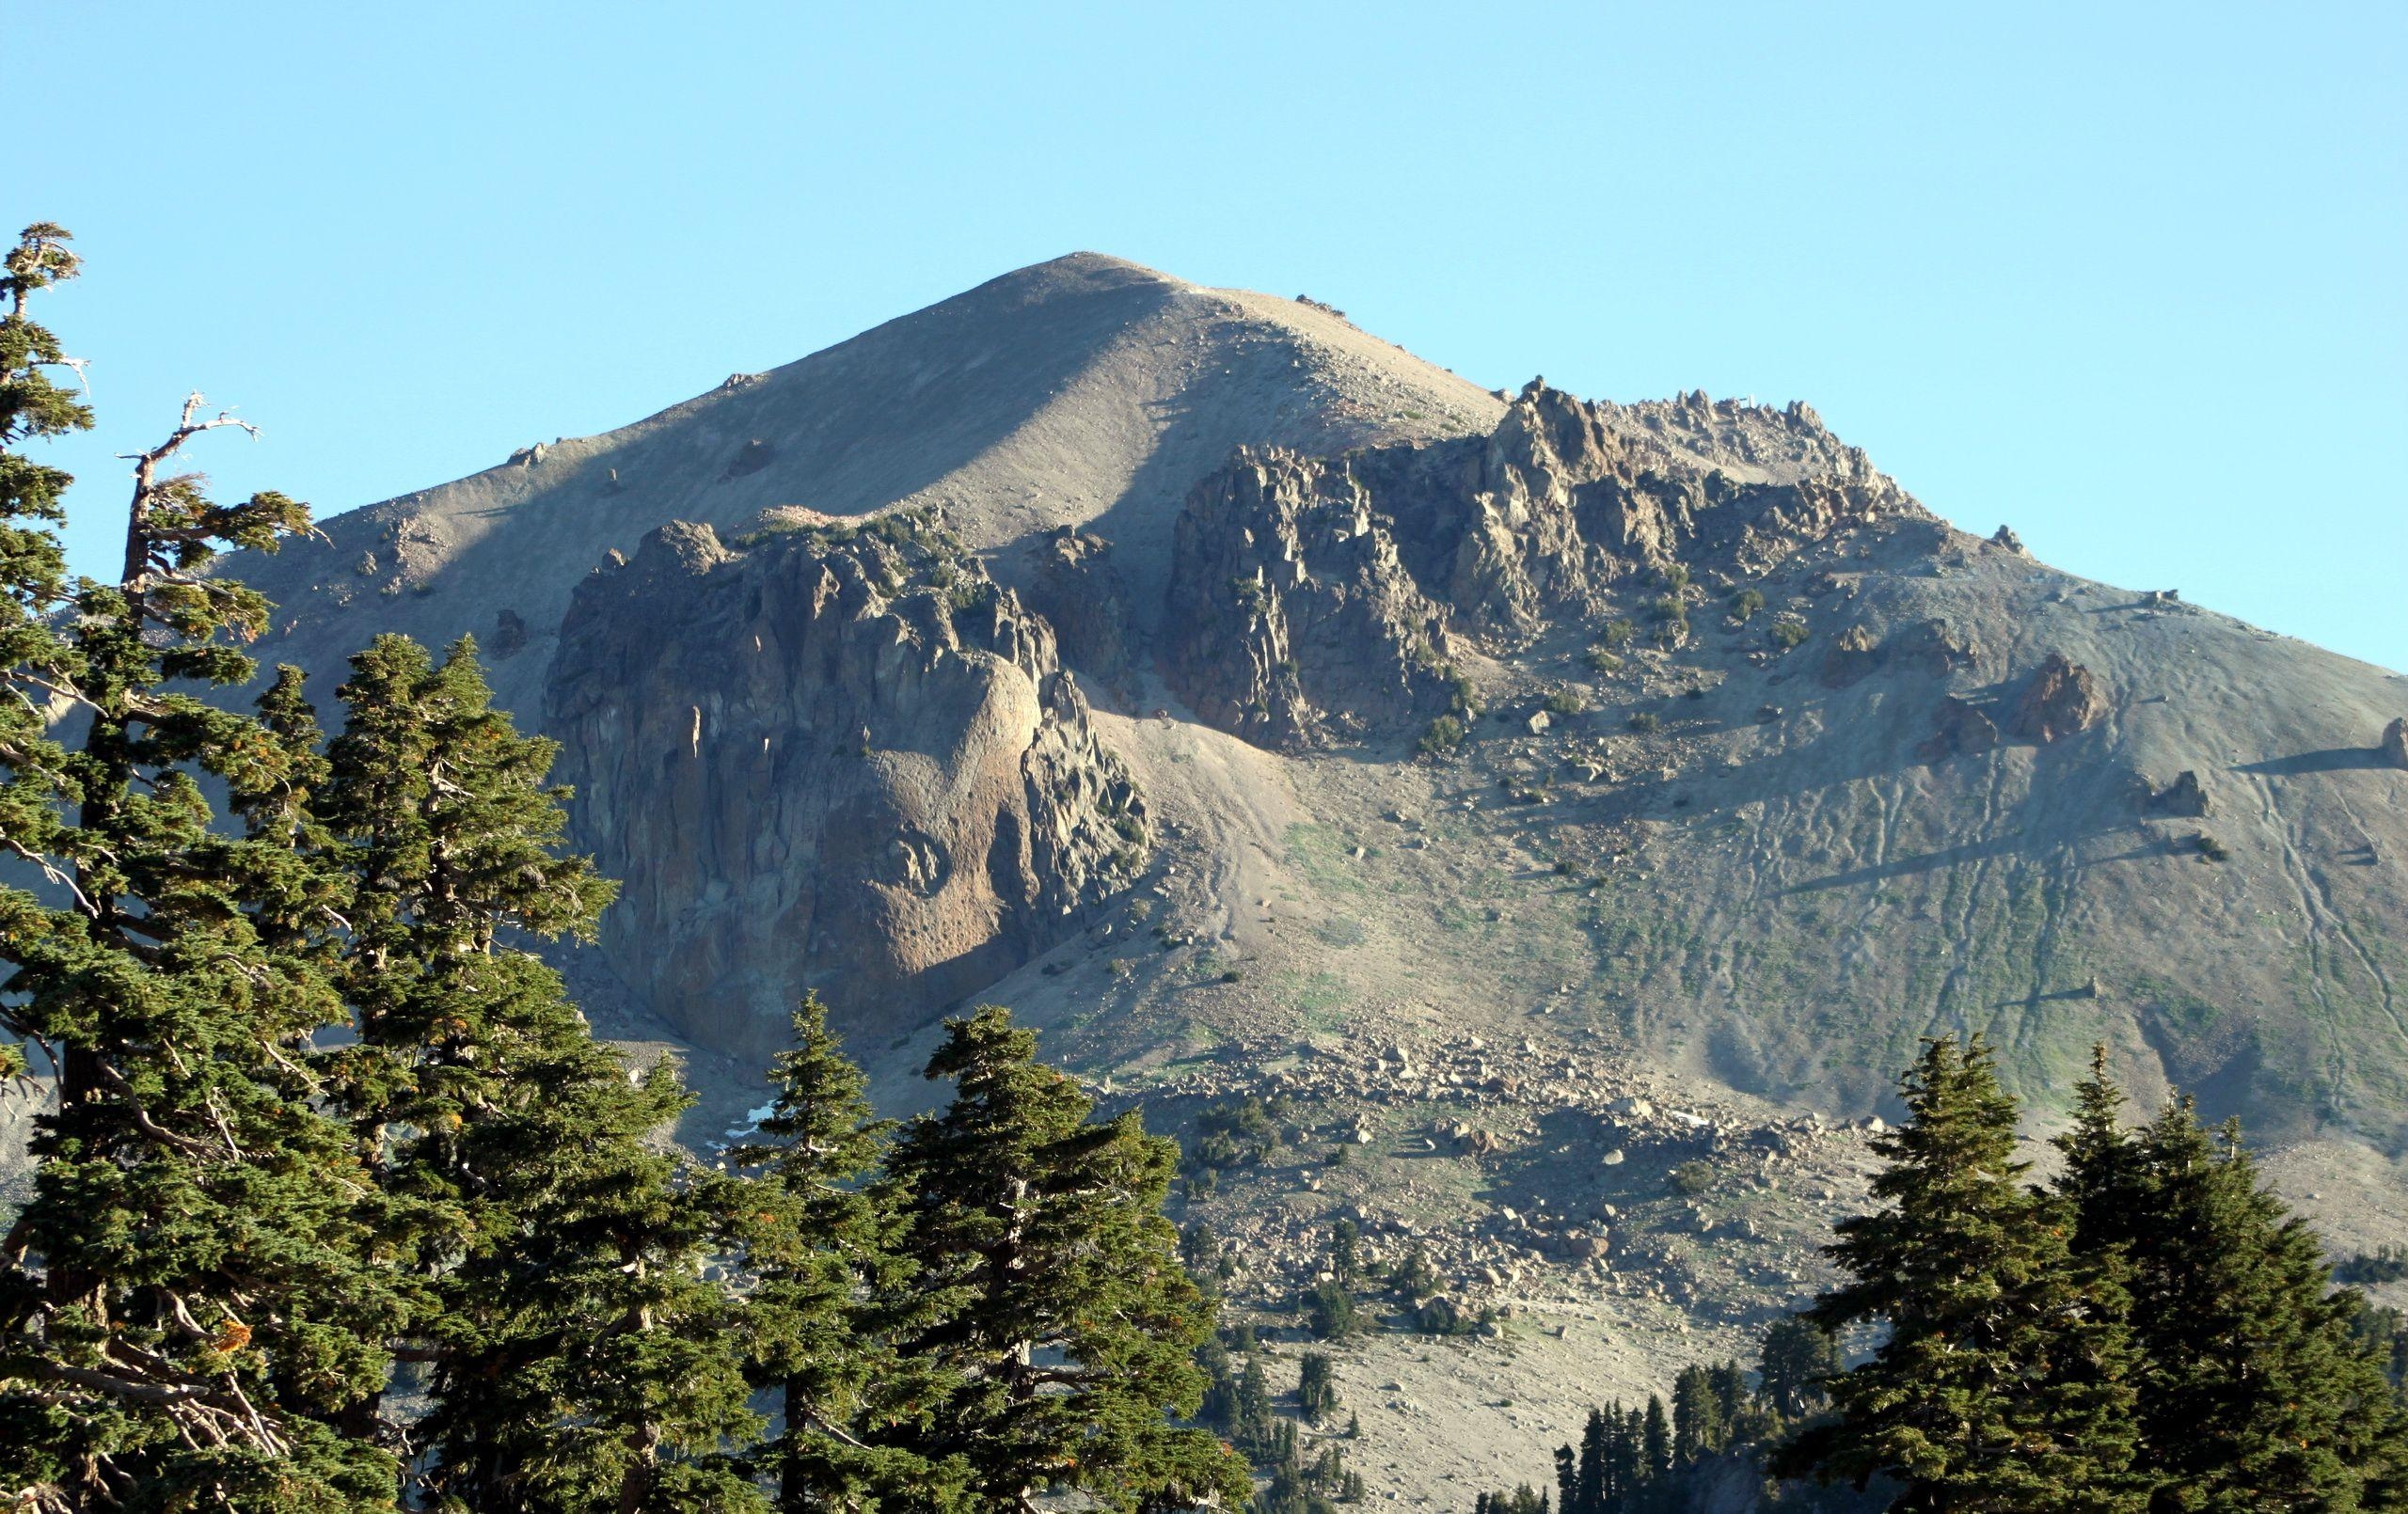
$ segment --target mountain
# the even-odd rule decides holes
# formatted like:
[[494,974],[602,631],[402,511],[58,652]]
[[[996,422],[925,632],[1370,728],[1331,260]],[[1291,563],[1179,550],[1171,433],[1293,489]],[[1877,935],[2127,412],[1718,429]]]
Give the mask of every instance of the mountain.
[[1380,1335],[1341,1361],[1375,1487],[1452,1498],[1535,1467],[1596,1398],[1661,1388],[1677,1362],[1746,1350],[1755,1323],[1821,1274],[1814,1243],[1862,1189],[1861,1132],[1923,1034],[1980,1028],[2044,1117],[2098,1040],[2145,1102],[2178,1084],[2276,1144],[2271,1170],[2346,1245],[2408,1241],[2408,767],[2403,680],[2183,602],[2080,580],[1936,515],[1799,403],[1582,401],[1537,382],[1485,392],[1304,301],[1207,289],[1083,253],[1023,271],[611,434],[531,447],[485,473],[334,517],[325,544],[231,566],[282,607],[265,653],[332,676],[378,630],[480,639],[503,702],[562,742],[577,842],[626,885],[600,942],[568,966],[612,1033],[678,1044],[705,1097],[687,1134],[705,1142],[741,1118],[797,992],[824,991],[891,1105],[909,1106],[937,1016],[981,999],[1014,1004],[1106,1098],[1176,1129],[1255,1097],[1245,1143],[1194,1185],[1191,1209],[1234,1241],[1233,1300],[1287,1320],[1331,1222],[1354,1218],[1374,1258],[1426,1254],[1455,1317],[1492,1317],[1521,1393],[1494,1403],[1498,1355]]

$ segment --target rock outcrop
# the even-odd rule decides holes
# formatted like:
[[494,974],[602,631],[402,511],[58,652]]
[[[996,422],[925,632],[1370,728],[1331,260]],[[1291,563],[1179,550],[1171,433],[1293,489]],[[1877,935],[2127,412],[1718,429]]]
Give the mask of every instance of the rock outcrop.
[[[1533,379],[1489,434],[1310,458],[1281,452],[1245,452],[1192,491],[1178,527],[1163,659],[1173,686],[1211,723],[1266,746],[1306,746],[1342,731],[1399,733],[1446,708],[1451,696],[1450,639],[1465,635],[1504,648],[1523,642],[1557,620],[1604,616],[1626,595],[1656,595],[1708,568],[1734,581],[1766,572],[1803,547],[1865,525],[1930,516],[1856,449],[1838,443],[1802,405],[1779,411],[1689,394],[1667,402],[1632,405],[1579,401]],[[1676,643],[1686,619],[1659,616]]]
[[2017,736],[2044,746],[2099,725],[2111,708],[2095,676],[2086,669],[2070,661],[2062,653],[2051,652],[2031,677],[2018,702],[2008,729]]
[[1242,456],[1197,485],[1177,527],[1177,561],[1164,629],[1165,675],[1206,722],[1266,747],[1302,747],[1364,732],[1367,716],[1384,725],[1446,709],[1450,694],[1448,618],[1403,569],[1390,530],[1371,516],[1369,493],[1339,462],[1272,452]]
[[1938,763],[1956,756],[1981,754],[1998,746],[2001,732],[1987,711],[1955,695],[1944,697],[1935,721],[1934,733],[1918,748],[1918,756],[1926,763]]
[[992,581],[927,512],[887,515],[865,526],[788,512],[770,532],[728,545],[708,526],[674,523],[651,534],[626,566],[597,569],[575,597],[551,676],[546,727],[564,742],[561,777],[577,786],[571,837],[625,887],[605,923],[602,947],[614,971],[678,1031],[709,1047],[752,1055],[783,1044],[787,1005],[816,987],[843,1021],[912,1024],[1025,962],[1078,927],[1085,908],[1133,877],[1149,845],[1142,805],[1119,763],[1098,744],[1078,689],[1059,669],[1052,629]]
[[1062,661],[1086,676],[1117,688],[1125,686],[1134,670],[1137,639],[1127,585],[1113,557],[1113,544],[1101,536],[1064,527],[1046,536],[1032,548],[1033,564],[1022,594],[1028,606],[1054,626]]
[[2396,718],[2385,726],[2379,738],[2376,749],[2378,753],[2389,765],[2408,770],[2408,718]]
[[2210,801],[2203,784],[2195,770],[2185,769],[2170,783],[2161,788],[2152,788],[2148,794],[2147,808],[2155,813],[2190,818],[2205,817],[2210,811]]

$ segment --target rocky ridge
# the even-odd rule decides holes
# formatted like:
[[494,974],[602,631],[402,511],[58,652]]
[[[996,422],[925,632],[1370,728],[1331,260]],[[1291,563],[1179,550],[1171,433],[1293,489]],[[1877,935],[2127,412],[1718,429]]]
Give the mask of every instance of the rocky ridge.
[[1525,644],[1556,620],[1603,619],[1633,590],[1656,586],[1652,634],[1669,641],[1685,638],[1692,576],[1729,585],[1766,573],[1809,543],[1878,521],[1930,517],[1802,404],[1777,411],[1691,394],[1671,402],[1632,405],[1581,401],[1532,380],[1488,435],[1361,450],[1329,458],[1248,452],[1196,485],[1179,520],[1163,665],[1169,683],[1209,723],[1267,744],[1291,747],[1402,731],[1466,703],[1453,655],[1464,636],[1493,652]]

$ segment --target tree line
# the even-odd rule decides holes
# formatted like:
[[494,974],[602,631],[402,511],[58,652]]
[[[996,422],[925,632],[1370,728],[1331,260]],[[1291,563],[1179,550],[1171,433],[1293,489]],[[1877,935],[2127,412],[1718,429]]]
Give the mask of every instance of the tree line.
[[[1561,1514],[1675,1514],[1735,1448],[1766,1478],[1762,1506],[2111,1514],[2328,1514],[2408,1508],[2408,1334],[2397,1311],[2371,1309],[2356,1290],[2337,1286],[2320,1238],[2267,1188],[2234,1123],[2210,1129],[2185,1096],[2134,1127],[2099,1049],[2079,1087],[2059,1175],[2043,1187],[2015,1155],[2019,1105],[1997,1080],[1992,1049],[1977,1036],[1931,1040],[1900,1086],[1910,1119],[1873,1143],[1884,1164],[1871,1189],[1881,1208],[1843,1222],[1829,1251],[1846,1281],[1768,1333],[1752,1396],[1741,1394],[1735,1364],[1684,1373],[1668,1432],[1661,1409],[1601,1411],[1579,1450],[1558,1451]],[[1528,1488],[1488,1497],[1485,1514],[1522,1514],[1547,1495]],[[1837,1364],[1841,1339],[1870,1344],[1854,1366]],[[1868,1503],[1825,1503],[1853,1490]]]
[[590,938],[614,887],[562,849],[564,791],[547,782],[555,749],[494,709],[470,640],[438,655],[386,635],[352,658],[329,738],[295,669],[277,669],[249,709],[229,707],[259,671],[240,648],[267,627],[266,600],[208,566],[229,549],[269,551],[310,530],[307,508],[275,492],[223,504],[177,463],[187,442],[230,423],[194,397],[166,440],[139,455],[119,576],[71,579],[58,534],[68,479],[25,448],[94,423],[66,352],[30,314],[36,296],[79,270],[63,229],[38,224],[6,256],[0,339],[0,842],[16,879],[0,892],[0,1077],[23,1098],[49,1072],[57,1103],[37,1122],[30,1197],[0,1240],[0,1505],[39,1514],[106,1509],[577,1511],[1021,1508],[1051,1488],[1133,1511],[1245,1499],[1246,1464],[1210,1432],[1180,1425],[1207,1386],[1193,1356],[1214,1318],[1162,1212],[1179,1153],[1129,1114],[1108,1122],[999,1007],[950,1021],[926,1073],[953,1086],[943,1109],[898,1127],[879,1120],[816,1001],[802,1005],[758,1130],[713,1167],[679,1155],[664,1132],[690,1101],[668,1060],[640,1065],[596,1038],[536,944]]

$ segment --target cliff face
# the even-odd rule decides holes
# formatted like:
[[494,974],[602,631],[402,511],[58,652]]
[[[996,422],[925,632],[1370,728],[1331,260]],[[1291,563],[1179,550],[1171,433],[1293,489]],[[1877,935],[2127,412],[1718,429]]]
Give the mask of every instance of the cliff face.
[[575,594],[547,690],[545,726],[564,743],[561,776],[578,788],[572,835],[625,890],[606,920],[603,947],[615,972],[670,1023],[704,1046],[754,1055],[784,1045],[785,1004],[814,987],[854,1027],[916,1022],[1011,970],[1077,928],[1088,905],[1132,877],[1148,852],[1143,806],[1121,765],[1097,744],[1084,699],[1058,665],[1053,634],[924,513],[885,517],[870,530],[790,519],[732,546],[708,527],[674,522],[647,537],[630,562],[597,570]]
[[1801,404],[1776,411],[1698,396],[1640,406],[1577,400],[1533,380],[1488,434],[1371,449],[1323,458],[1246,452],[1196,485],[1179,521],[1164,646],[1164,674],[1205,721],[1264,745],[1297,748],[1368,732],[1392,733],[1462,704],[1452,655],[1458,634],[1495,650],[1524,644],[1556,620],[1607,617],[1622,595],[1655,584],[1678,612],[1658,606],[1655,623],[1686,636],[1685,585],[1694,574],[1731,583],[1766,574],[1805,546],[1873,523],[1931,517]]

